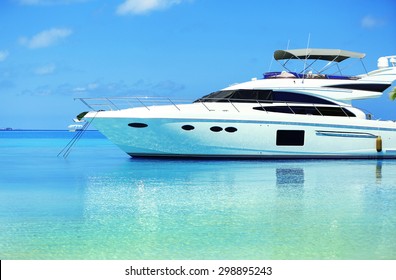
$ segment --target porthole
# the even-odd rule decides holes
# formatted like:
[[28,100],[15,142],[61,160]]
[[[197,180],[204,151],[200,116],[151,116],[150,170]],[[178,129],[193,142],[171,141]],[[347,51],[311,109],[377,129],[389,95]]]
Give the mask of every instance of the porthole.
[[144,128],[148,126],[147,124],[143,123],[129,123],[128,126],[136,128]]
[[209,129],[214,132],[219,132],[223,130],[224,129],[218,126],[214,126]]
[[237,131],[237,128],[233,127],[228,127],[224,129],[226,130],[224,131],[230,132],[228,133],[233,133]]
[[190,125],[183,125],[181,128],[184,130],[189,131],[193,130],[196,128],[194,126]]

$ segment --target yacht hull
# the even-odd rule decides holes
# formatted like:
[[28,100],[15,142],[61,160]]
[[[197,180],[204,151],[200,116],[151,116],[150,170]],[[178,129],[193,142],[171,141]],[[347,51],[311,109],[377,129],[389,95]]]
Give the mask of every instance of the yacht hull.
[[366,121],[362,124],[347,124],[348,120],[344,120],[344,124],[321,123],[314,119],[310,122],[289,121],[272,119],[272,120],[201,119],[187,118],[118,118],[106,117],[104,118],[95,118],[93,122],[94,126],[115,144],[132,157],[167,157],[202,158],[340,158],[396,158],[396,126],[394,122]]

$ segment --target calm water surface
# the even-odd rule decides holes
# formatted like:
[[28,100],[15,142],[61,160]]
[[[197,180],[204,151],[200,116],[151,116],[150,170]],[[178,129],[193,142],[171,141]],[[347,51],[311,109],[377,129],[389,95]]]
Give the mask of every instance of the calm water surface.
[[61,131],[7,131],[0,133],[0,259],[379,259],[396,259],[396,160],[316,160],[282,161],[166,160],[132,159],[96,132],[87,132],[77,144],[67,159],[56,156],[74,135]]

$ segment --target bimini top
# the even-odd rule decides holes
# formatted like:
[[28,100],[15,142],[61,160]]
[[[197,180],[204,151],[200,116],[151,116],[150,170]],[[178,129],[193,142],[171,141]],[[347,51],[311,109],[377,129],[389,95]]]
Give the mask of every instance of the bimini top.
[[278,50],[274,52],[274,57],[276,60],[295,59],[312,59],[339,62],[349,58],[359,58],[361,59],[365,57],[364,53],[353,52],[344,50],[336,49],[297,49],[293,50]]

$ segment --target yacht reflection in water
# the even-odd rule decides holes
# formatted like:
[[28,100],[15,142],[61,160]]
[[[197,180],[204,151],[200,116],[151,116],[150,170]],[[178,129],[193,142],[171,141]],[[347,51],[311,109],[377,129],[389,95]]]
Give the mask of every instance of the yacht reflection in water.
[[378,160],[376,165],[376,169],[375,173],[376,175],[377,183],[380,183],[382,178],[382,161],[380,160]]
[[277,168],[276,171],[276,183],[277,187],[303,187],[305,179],[304,178],[304,169],[302,168]]

